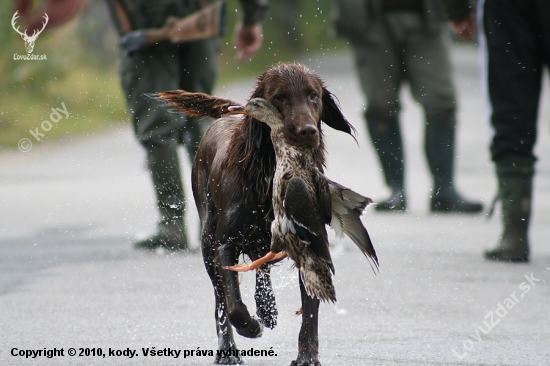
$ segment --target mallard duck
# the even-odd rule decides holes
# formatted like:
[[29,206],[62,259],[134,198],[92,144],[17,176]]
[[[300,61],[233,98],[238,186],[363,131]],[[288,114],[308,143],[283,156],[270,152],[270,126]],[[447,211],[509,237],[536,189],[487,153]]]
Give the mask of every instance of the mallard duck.
[[226,269],[242,272],[260,268],[262,264],[280,259],[288,256],[293,260],[300,273],[301,279],[309,296],[325,301],[336,301],[335,291],[332,279],[334,268],[330,253],[327,233],[325,225],[329,224],[341,237],[344,233],[351,238],[370,261],[372,269],[378,269],[378,260],[370,238],[360,219],[362,212],[372,200],[330,180],[318,169],[309,146],[294,146],[286,143],[283,134],[283,118],[274,106],[263,98],[253,98],[244,106],[232,106],[227,109],[231,113],[245,113],[271,127],[271,137],[276,155],[276,167],[273,183],[273,202],[274,220],[271,226],[271,246],[268,254],[248,265],[227,266]]

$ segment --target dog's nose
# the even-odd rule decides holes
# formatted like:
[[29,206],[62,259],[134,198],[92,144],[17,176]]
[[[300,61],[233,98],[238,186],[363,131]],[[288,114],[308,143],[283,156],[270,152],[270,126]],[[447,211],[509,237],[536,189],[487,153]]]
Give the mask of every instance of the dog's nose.
[[311,124],[306,124],[308,125],[302,126],[297,131],[299,135],[306,138],[311,137],[313,137],[317,132],[317,127]]

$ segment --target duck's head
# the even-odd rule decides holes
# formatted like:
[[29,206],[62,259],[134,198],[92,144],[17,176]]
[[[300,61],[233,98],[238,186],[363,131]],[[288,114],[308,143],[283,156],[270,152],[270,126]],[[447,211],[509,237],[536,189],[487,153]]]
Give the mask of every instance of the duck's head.
[[265,99],[261,98],[254,98],[249,100],[245,106],[233,106],[227,107],[230,113],[240,114],[244,114],[249,115],[255,119],[268,125],[272,129],[283,126],[283,117],[279,112],[274,106],[274,105]]

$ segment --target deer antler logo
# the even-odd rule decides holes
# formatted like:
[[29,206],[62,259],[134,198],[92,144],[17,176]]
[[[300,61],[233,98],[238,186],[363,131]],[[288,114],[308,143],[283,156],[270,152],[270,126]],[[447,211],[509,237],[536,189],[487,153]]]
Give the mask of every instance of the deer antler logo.
[[20,34],[25,43],[25,47],[28,54],[32,53],[34,48],[35,42],[38,36],[45,28],[48,22],[49,18],[45,12],[44,17],[45,21],[43,23],[42,29],[38,31],[36,29],[30,37],[26,33],[26,29],[24,33],[20,31],[18,25],[16,28],[16,20],[19,16],[17,10],[12,18],[11,24],[13,28],[16,32]]

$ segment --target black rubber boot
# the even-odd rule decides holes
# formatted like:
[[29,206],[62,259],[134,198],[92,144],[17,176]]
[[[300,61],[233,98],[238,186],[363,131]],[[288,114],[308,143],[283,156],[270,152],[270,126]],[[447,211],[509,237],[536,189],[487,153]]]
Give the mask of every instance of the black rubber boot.
[[531,213],[532,188],[532,184],[534,172],[534,161],[526,159],[524,160],[505,160],[496,162],[496,169],[499,186],[499,190],[497,199],[501,201],[502,205],[502,213],[503,231],[500,242],[496,248],[490,251],[485,251],[485,258],[491,260],[514,262],[529,262],[529,250],[528,231]]
[[482,203],[469,201],[462,197],[454,188],[454,168],[455,134],[456,124],[454,116],[454,112],[450,111],[438,117],[427,118],[425,138],[425,150],[429,167],[433,177],[434,185],[431,200],[431,212],[466,213],[477,213],[482,211],[483,207]]
[[402,141],[398,118],[392,117],[384,119],[367,117],[367,125],[371,139],[377,153],[387,186],[393,191],[389,198],[376,204],[375,210],[380,211],[402,211],[406,210],[406,199],[404,189],[404,166]]
[[185,204],[183,187],[181,177],[181,171],[176,144],[168,146],[158,146],[149,148],[147,152],[147,160],[153,183],[156,192],[157,204],[161,219],[157,225],[157,230],[152,236],[134,243],[134,247],[140,249],[152,250],[162,247],[171,250],[183,250],[187,248],[187,238],[184,220]]

